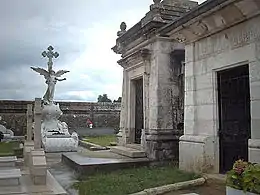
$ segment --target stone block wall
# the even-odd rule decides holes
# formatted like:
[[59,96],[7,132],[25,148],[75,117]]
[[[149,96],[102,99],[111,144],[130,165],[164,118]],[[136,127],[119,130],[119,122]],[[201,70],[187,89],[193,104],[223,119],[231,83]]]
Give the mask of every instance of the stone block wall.
[[[121,107],[120,103],[109,103],[75,102],[58,102],[63,113],[62,118],[61,116],[60,120],[68,123],[69,129],[73,129],[86,128],[87,126],[86,122],[88,118],[94,123],[94,127],[102,127],[117,128],[119,127],[120,113],[120,107]],[[24,135],[26,131],[26,118],[27,104],[34,102],[30,101],[22,101],[4,100],[0,100],[0,116],[2,117],[2,121],[6,121],[6,127],[13,130],[15,133],[15,135]]]

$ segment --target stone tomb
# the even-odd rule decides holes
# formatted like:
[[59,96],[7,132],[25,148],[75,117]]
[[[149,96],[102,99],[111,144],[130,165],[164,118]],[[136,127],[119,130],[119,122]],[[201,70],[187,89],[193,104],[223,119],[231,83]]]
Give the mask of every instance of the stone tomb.
[[8,129],[4,126],[0,124],[0,130],[4,135],[4,139],[12,139],[14,136],[14,134],[12,130]]
[[231,169],[235,160],[242,159],[255,163],[260,163],[260,133],[259,129],[260,123],[260,33],[260,25],[255,25],[260,23],[260,0],[239,0],[235,1],[229,0],[223,0],[215,1],[209,0],[190,12],[178,21],[175,21],[160,30],[159,35],[170,37],[170,40],[178,40],[185,45],[185,90],[184,121],[184,134],[180,139],[180,159],[179,164],[180,168],[189,171],[224,173]]
[[179,43],[175,40],[171,40],[167,37],[156,35],[155,31],[179,17],[197,5],[197,3],[192,1],[185,1],[184,3],[174,0],[166,0],[162,1],[154,1],[154,4],[150,6],[150,11],[135,25],[127,31],[124,22],[121,26],[116,43],[112,50],[123,57],[117,63],[123,67],[123,84],[120,123],[120,131],[118,135],[118,144],[125,147],[129,144],[140,144],[147,155],[151,159],[158,160],[171,159],[178,160],[179,154],[179,138],[183,133],[183,126],[184,78],[184,69],[183,65],[184,59],[184,45]]
[[0,157],[0,186],[16,186],[20,184],[20,181],[21,173],[20,169],[15,168],[15,164],[17,160],[16,156],[10,156],[6,157]]
[[[145,158],[135,158],[133,159],[125,157],[115,154],[108,154],[111,152],[107,151],[102,151],[107,154],[102,158],[92,157],[87,157],[86,155],[78,153],[73,152],[71,153],[63,153],[62,156],[62,162],[66,164],[74,170],[75,170],[78,175],[82,175],[87,174],[87,175],[94,174],[100,171],[105,172],[109,172],[121,169],[139,167],[144,166],[148,166],[151,162],[149,159]],[[109,155],[109,157],[108,158],[105,156]]]
[[21,173],[20,169],[10,168],[6,168],[8,169],[1,169],[0,172],[0,186],[15,186],[20,184],[20,181]]
[[59,119],[63,113],[60,109],[59,105],[54,101],[55,87],[58,81],[63,81],[67,78],[60,79],[61,76],[69,71],[64,70],[60,70],[55,72],[53,69],[53,58],[56,58],[60,55],[56,52],[53,52],[54,48],[50,45],[47,50],[42,53],[42,56],[48,58],[48,64],[47,62],[48,69],[38,68],[31,67],[31,69],[43,76],[46,80],[47,88],[42,100],[41,98],[35,98],[34,116],[35,124],[34,149],[40,149],[42,144],[45,151],[48,152],[67,152],[76,151],[78,146],[78,136],[76,132],[73,132],[71,136],[68,131],[68,127],[66,123],[59,121]]
[[7,167],[15,167],[15,164],[17,160],[17,157],[15,156],[8,156],[6,157],[0,157],[0,168]]

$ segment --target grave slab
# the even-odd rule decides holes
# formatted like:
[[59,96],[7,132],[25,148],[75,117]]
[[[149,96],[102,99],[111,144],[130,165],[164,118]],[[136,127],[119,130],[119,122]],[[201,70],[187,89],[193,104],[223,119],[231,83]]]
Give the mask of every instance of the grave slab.
[[21,173],[20,169],[7,169],[5,170],[0,170],[0,186],[8,186],[6,185],[12,186],[19,185],[20,181],[19,183],[20,176],[21,178]]
[[138,150],[134,148],[132,148],[121,146],[113,146],[115,147],[110,147],[110,151],[114,153],[115,153],[129,157],[134,158],[139,158],[146,157],[146,153],[144,151]]
[[0,165],[1,169],[3,167],[15,167],[15,162],[17,161],[17,157],[15,156],[9,156],[5,157],[0,157]]
[[80,175],[85,174],[89,174],[87,175],[93,174],[98,171],[101,171],[108,172],[120,169],[136,167],[144,166],[148,166],[149,165],[151,161],[149,159],[145,158],[138,158],[130,159],[132,158],[124,159],[103,158],[96,158],[88,157],[84,156],[79,153],[63,153],[62,156],[62,162],[66,164],[73,169]]
[[34,185],[29,175],[29,171],[25,169],[21,171],[22,175],[20,179],[20,185],[14,186],[7,185],[5,186],[0,186],[0,195],[41,195],[67,195],[67,193],[60,185],[48,170],[47,173],[46,185]]

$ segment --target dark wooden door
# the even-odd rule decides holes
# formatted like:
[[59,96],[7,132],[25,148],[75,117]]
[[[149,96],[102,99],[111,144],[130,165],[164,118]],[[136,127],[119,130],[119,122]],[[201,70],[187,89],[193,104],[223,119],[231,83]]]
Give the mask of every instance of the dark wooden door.
[[219,130],[220,152],[220,173],[224,173],[232,168],[233,163],[237,160],[240,159],[248,160],[248,140],[251,134],[250,100],[249,75],[248,65],[244,65],[246,66],[242,66],[218,72],[218,90],[219,112]]
[[135,143],[140,144],[141,142],[141,136],[142,130],[144,126],[143,123],[144,123],[143,118],[143,79],[139,79],[135,81],[135,92],[136,96],[135,107]]

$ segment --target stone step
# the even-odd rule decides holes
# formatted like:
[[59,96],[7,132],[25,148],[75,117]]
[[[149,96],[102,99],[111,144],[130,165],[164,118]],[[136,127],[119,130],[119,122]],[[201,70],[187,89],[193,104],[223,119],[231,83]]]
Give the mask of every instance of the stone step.
[[132,148],[121,146],[113,146],[115,147],[111,147],[110,150],[111,152],[125,156],[133,158],[141,158],[146,157],[146,153],[144,151],[138,150]]
[[8,169],[4,170],[0,170],[0,186],[15,186],[20,184],[20,181],[19,180],[21,176],[21,172],[20,169]]
[[200,195],[196,193],[189,193],[187,194],[181,194],[184,195]]
[[17,157],[15,156],[8,156],[6,157],[0,157],[0,168],[3,167],[15,167],[15,164],[17,160]]
[[142,151],[142,149],[141,144],[127,144],[126,146],[127,148],[131,148]]

